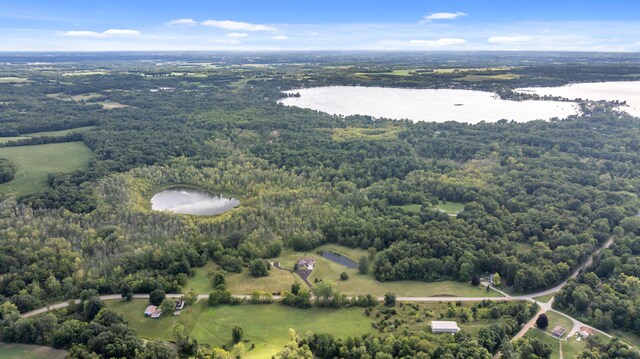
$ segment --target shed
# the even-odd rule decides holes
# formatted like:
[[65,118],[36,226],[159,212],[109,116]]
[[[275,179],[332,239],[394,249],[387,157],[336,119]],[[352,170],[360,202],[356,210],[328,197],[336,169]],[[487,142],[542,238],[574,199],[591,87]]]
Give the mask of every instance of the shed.
[[146,307],[145,312],[144,311],[145,316],[150,316],[157,310],[157,306],[149,305],[151,306]]
[[150,317],[154,319],[156,319],[160,317],[162,312],[158,310],[157,310],[153,312]]
[[455,321],[431,321],[431,327],[432,333],[456,333],[460,331],[460,329]]
[[560,338],[565,334],[567,330],[565,327],[559,326],[555,326],[551,332],[552,335],[556,337]]

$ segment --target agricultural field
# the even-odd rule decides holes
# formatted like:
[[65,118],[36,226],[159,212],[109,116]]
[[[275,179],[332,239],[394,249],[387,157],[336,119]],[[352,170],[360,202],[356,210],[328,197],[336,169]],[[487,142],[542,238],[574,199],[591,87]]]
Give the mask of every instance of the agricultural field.
[[17,169],[15,177],[12,181],[6,183],[0,184],[0,193],[4,194],[11,193],[23,195],[33,193],[47,188],[47,176],[49,173],[70,172],[86,168],[92,155],[88,147],[83,142],[68,142],[51,144],[0,148],[0,158],[4,158],[14,163]]
[[498,80],[505,81],[517,79],[522,76],[518,74],[507,73],[503,74],[487,75],[482,75],[470,74],[463,77],[458,80],[474,82],[481,81]]
[[383,72],[363,72],[355,73],[356,76],[373,76],[383,75],[404,76],[409,76],[413,75],[414,70],[402,69],[391,70],[393,71]]
[[[203,299],[193,306],[191,313],[183,310],[182,314],[176,317],[172,316],[153,319],[144,316],[143,311],[148,304],[147,300],[134,300],[129,302],[121,301],[106,301],[108,307],[124,315],[130,325],[142,338],[169,340],[173,339],[173,327],[177,324],[183,325],[187,333],[202,343],[208,343],[218,346],[226,345],[229,349],[232,345],[231,336],[231,329],[237,325],[244,329],[244,337],[250,341],[244,344],[247,351],[244,358],[268,358],[280,351],[289,340],[289,328],[294,329],[299,334],[303,335],[309,332],[322,333],[331,333],[337,337],[357,336],[376,331],[371,325],[372,320],[364,314],[364,308],[328,309],[317,308],[300,309],[283,306],[279,304],[224,306],[210,307]],[[249,349],[254,342],[255,349]]]
[[66,357],[67,352],[63,350],[59,350],[44,346],[17,344],[0,343],[0,359],[39,359],[43,358],[52,359],[62,359]]

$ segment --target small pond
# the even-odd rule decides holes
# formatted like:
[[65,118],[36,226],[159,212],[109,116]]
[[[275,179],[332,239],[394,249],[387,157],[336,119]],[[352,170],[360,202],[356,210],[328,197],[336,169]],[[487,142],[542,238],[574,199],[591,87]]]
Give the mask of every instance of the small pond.
[[151,205],[153,210],[162,211],[167,211],[181,214],[200,215],[215,215],[223,213],[239,205],[240,201],[234,198],[227,198],[219,195],[215,195],[204,191],[193,188],[181,186],[175,186],[163,190],[155,194],[151,199]]
[[352,269],[358,268],[358,263],[351,259],[347,257],[334,252],[328,251],[320,251],[319,254],[323,256],[323,257]]

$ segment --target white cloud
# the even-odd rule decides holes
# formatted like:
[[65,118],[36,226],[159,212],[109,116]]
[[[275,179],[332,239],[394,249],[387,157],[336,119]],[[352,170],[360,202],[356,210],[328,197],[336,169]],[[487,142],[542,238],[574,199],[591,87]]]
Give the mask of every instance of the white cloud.
[[108,36],[139,36],[140,32],[136,30],[124,29],[110,29],[105,31],[102,33]]
[[227,30],[234,31],[275,31],[275,28],[266,25],[258,24],[254,24],[243,22],[239,22],[228,20],[207,20],[202,22],[202,25],[207,26],[215,27]]
[[124,29],[109,29],[103,32],[87,31],[68,31],[61,33],[61,36],[69,37],[82,38],[104,38],[120,36],[139,36],[140,32],[136,30]]
[[165,23],[165,25],[170,25],[168,26],[175,25],[193,25],[197,24],[197,21],[194,20],[189,18],[184,18],[180,19],[173,19]]
[[442,38],[435,40],[423,40],[417,39],[411,40],[408,42],[412,45],[434,47],[457,46],[466,44],[467,40],[459,38]]
[[227,37],[234,38],[243,38],[248,36],[248,34],[247,33],[243,33],[234,32],[226,34]]
[[531,36],[525,36],[519,35],[521,36],[499,36],[489,37],[487,41],[492,44],[505,45],[522,45],[531,44],[535,42],[535,38]]
[[273,36],[272,39],[279,40],[287,40],[288,38],[287,36],[283,35],[276,35],[278,36]]
[[425,21],[442,20],[453,20],[463,16],[466,16],[468,14],[461,12],[457,12],[453,13],[447,12],[440,12],[436,13],[432,13],[428,15],[423,18]]

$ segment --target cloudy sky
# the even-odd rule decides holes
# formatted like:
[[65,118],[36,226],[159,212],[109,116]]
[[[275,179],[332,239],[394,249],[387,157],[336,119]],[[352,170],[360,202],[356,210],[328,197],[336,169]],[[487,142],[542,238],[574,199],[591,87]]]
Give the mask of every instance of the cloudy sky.
[[640,46],[640,1],[630,0],[398,0],[285,0],[179,1],[113,0],[109,1],[49,0],[1,0],[0,5],[0,51],[121,51],[154,50],[444,50],[618,51],[639,52]]

